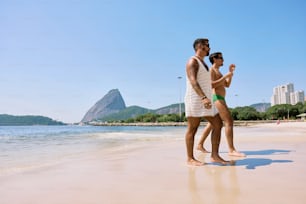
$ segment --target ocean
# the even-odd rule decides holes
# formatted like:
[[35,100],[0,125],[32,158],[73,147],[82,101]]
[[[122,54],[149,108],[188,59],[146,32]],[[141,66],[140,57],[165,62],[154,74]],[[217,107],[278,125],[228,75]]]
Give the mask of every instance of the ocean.
[[166,140],[181,140],[185,137],[180,133],[187,127],[159,127],[137,126],[0,126],[0,176],[51,166],[56,164],[74,159],[82,156],[100,151],[105,151],[109,150],[114,151],[126,150],[133,147],[147,145],[151,142]]

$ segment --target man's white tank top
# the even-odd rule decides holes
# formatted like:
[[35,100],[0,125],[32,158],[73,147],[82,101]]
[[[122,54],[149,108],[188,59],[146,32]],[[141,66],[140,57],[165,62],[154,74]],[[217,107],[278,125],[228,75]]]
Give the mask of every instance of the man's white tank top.
[[[209,109],[204,108],[204,103],[203,103],[201,98],[195,91],[192,86],[188,77],[187,75],[186,80],[186,84],[185,105],[185,113],[186,117],[196,117],[211,116],[215,116],[218,112],[212,101],[212,107],[213,108]],[[192,58],[197,60],[199,67],[197,75],[197,80],[201,88],[206,96],[211,100],[212,100],[212,95],[211,76],[209,70],[206,69],[201,61],[197,57],[193,56]]]

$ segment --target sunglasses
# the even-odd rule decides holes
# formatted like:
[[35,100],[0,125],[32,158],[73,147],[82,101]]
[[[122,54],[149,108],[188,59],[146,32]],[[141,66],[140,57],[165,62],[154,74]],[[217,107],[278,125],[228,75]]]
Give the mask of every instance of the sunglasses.
[[220,57],[216,56],[215,59],[219,59],[224,60],[222,56]]

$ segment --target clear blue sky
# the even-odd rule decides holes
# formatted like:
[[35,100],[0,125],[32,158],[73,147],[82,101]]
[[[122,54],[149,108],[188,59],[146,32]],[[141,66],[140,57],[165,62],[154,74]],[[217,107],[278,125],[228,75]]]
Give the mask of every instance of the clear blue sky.
[[[230,107],[249,105],[262,102],[270,102],[273,87],[291,82],[294,83],[295,90],[306,90],[306,1],[302,0],[187,0],[32,0],[0,0],[0,114],[27,115],[42,115],[65,122],[79,122],[90,107],[112,89],[118,88],[128,106],[135,105],[155,109],[182,101],[185,90],[185,65],[188,58],[194,54],[192,44],[195,38],[206,37],[210,40],[211,52],[222,51],[225,59],[224,66],[221,70],[224,74],[230,63],[236,63],[236,70],[231,87],[227,91],[227,102]],[[183,76],[179,81],[178,76]],[[205,61],[210,64],[206,57]]]

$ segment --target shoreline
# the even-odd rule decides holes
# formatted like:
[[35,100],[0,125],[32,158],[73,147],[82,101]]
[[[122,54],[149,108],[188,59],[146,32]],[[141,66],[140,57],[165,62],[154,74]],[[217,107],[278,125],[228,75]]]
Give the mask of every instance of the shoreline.
[[[187,126],[187,122],[146,122],[130,123],[126,123],[116,122],[112,123],[104,122],[92,122],[88,124],[94,126]],[[246,121],[236,121],[238,120],[234,121],[234,126],[249,126],[261,124],[278,123],[278,120],[266,120]],[[303,122],[305,121],[297,120],[279,120],[279,123],[288,123]],[[202,126],[207,124],[207,122],[201,122],[200,126],[201,125]]]

